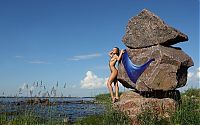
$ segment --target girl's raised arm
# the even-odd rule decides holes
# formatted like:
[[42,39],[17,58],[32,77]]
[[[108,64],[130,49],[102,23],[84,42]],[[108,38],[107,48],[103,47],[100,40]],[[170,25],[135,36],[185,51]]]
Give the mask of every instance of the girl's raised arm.
[[112,55],[113,51],[111,51],[107,54],[111,57],[112,57]]
[[124,52],[123,48],[120,52],[120,53],[117,59],[118,61],[122,59],[121,58]]

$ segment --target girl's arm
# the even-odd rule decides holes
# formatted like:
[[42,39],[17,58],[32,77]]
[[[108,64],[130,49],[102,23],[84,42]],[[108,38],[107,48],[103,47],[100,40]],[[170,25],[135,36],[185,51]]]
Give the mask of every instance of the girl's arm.
[[124,52],[124,50],[122,50],[121,49],[120,54],[117,59],[118,61],[122,59],[121,58]]
[[107,54],[111,57],[112,57],[112,55],[113,51],[111,51]]

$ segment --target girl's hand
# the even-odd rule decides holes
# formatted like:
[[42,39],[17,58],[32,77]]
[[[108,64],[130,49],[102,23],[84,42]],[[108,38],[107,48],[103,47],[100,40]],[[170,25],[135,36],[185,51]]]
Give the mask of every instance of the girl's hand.
[[108,54],[111,58],[113,51],[110,51]]
[[121,51],[121,53],[124,53],[125,52],[123,48]]

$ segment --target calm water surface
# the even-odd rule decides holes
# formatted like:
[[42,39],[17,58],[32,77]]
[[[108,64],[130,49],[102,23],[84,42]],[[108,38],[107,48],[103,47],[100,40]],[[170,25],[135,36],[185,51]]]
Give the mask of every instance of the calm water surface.
[[[90,115],[97,115],[102,113],[105,111],[105,107],[103,105],[94,103],[92,102],[96,100],[93,98],[48,98],[50,102],[56,102],[59,104],[53,105],[48,105],[50,106],[44,105],[39,105],[41,104],[34,105],[20,104],[19,106],[19,102],[23,102],[32,98],[0,98],[0,113],[10,112],[14,113],[18,112],[33,111],[37,114],[38,117],[47,118],[67,118],[72,122],[79,118]],[[42,99],[46,99],[44,98],[39,98]],[[86,102],[84,103],[81,102]],[[17,104],[18,102],[18,106]]]

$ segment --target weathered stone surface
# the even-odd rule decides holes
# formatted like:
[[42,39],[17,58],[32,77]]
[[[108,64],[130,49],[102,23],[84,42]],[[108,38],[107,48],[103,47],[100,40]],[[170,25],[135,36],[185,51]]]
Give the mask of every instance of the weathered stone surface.
[[[192,66],[194,65],[192,59],[179,48],[169,47],[165,47],[161,45],[155,45],[157,46],[152,46],[147,48],[139,49],[132,49],[128,48],[126,49],[128,53],[130,58],[134,64],[138,64],[138,65],[142,64],[151,58],[155,58],[155,61],[150,64],[148,68],[144,71],[137,81],[136,86],[132,87],[140,91],[159,90],[173,90],[177,88],[181,87],[185,85],[187,81],[187,69]],[[125,85],[133,84],[132,82],[127,75],[122,63],[120,63],[118,69],[118,79],[124,86],[129,87],[131,86],[127,86]]]
[[146,110],[147,111],[153,111],[159,117],[165,118],[169,118],[171,113],[175,111],[178,104],[175,100],[168,98],[159,99],[157,98],[148,98],[141,96],[137,93],[133,91],[127,91],[129,92],[124,92],[120,97],[120,101],[115,103],[114,103],[113,107],[117,110],[121,111],[125,113],[129,116],[131,120],[133,125],[139,125],[139,123],[137,117],[138,115]]
[[130,19],[126,28],[126,33],[122,39],[122,40],[127,47],[132,48],[141,48],[148,47],[154,45],[160,44],[166,46],[172,45],[177,43],[180,42],[187,41],[188,39],[187,35],[184,34],[177,30],[173,28],[168,25],[157,16],[151,12],[145,9],[143,11],[136,16]]
[[153,111],[159,117],[165,118],[169,118],[171,112],[174,112],[177,106],[181,101],[180,96],[180,92],[175,89],[186,85],[187,79],[187,72],[188,68],[194,65],[193,60],[185,53],[180,49],[182,48],[172,47],[171,45],[188,40],[188,37],[186,35],[164,23],[159,17],[147,10],[143,10],[140,14],[132,18],[129,22],[127,26],[126,33],[122,40],[127,47],[126,50],[131,60],[134,64],[139,65],[144,64],[148,60],[152,58],[156,59],[148,67],[142,74],[139,78],[136,83],[132,83],[125,70],[122,62],[119,63],[118,70],[118,74],[117,78],[125,87],[135,89],[134,91],[124,92],[120,97],[120,101],[115,103],[113,106],[116,109],[126,113],[131,119],[133,125],[139,125],[138,121],[137,116],[144,111]]

